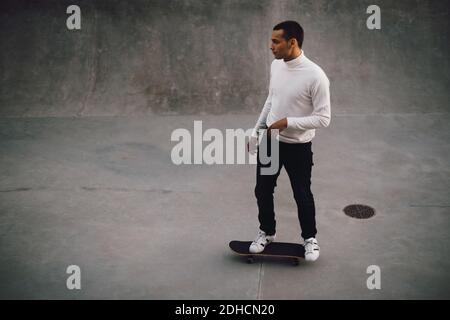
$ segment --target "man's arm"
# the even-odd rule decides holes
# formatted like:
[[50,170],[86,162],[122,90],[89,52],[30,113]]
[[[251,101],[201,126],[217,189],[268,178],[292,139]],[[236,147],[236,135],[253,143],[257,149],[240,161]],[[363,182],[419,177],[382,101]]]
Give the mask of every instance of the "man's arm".
[[257,122],[253,130],[251,135],[254,137],[258,137],[258,129],[262,129],[267,128],[266,122],[267,116],[271,108],[272,104],[272,91],[273,90],[269,89],[269,93],[263,108],[261,112]]
[[270,77],[269,86],[269,93],[259,117],[257,122],[252,132],[251,136],[256,137],[258,136],[258,129],[263,129],[267,128],[266,121],[268,115],[270,111],[272,104],[272,77],[274,64],[275,60],[273,60],[271,64],[270,70],[270,74],[269,79]]
[[313,111],[312,115],[303,117],[287,117],[287,127],[295,129],[304,130],[320,128],[329,126],[331,120],[330,95],[330,83],[327,77],[324,75],[318,79],[318,80],[312,88],[311,92],[312,96]]
[[272,91],[269,87],[269,93],[263,108],[256,124],[251,134],[249,142],[247,144],[247,149],[251,154],[255,154],[257,149],[258,141],[258,129],[263,129],[267,128],[266,122],[267,116],[271,108],[272,104]]

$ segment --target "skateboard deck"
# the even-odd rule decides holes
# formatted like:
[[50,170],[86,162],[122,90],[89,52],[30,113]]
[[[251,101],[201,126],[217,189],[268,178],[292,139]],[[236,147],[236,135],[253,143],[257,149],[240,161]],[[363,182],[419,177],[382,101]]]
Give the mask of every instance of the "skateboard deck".
[[298,265],[300,260],[300,259],[304,259],[304,249],[303,245],[294,243],[278,242],[272,242],[265,248],[263,252],[259,253],[250,253],[249,248],[252,241],[238,241],[234,240],[229,243],[229,246],[232,251],[237,254],[246,257],[248,263],[253,263],[255,257],[261,256],[266,257],[278,257],[283,258],[292,259],[293,264]]

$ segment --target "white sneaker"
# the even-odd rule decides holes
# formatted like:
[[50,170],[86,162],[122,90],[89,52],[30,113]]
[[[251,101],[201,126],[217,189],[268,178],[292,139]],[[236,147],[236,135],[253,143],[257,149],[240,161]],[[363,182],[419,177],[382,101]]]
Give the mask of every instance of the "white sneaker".
[[312,238],[306,239],[305,238],[304,243],[303,245],[305,249],[305,260],[308,261],[315,261],[318,259],[319,255],[320,248],[317,241],[314,237],[310,237]]
[[252,253],[260,253],[264,250],[267,245],[275,240],[276,236],[275,234],[271,236],[267,236],[265,232],[261,230],[260,229],[256,238],[252,243],[249,248],[249,252]]

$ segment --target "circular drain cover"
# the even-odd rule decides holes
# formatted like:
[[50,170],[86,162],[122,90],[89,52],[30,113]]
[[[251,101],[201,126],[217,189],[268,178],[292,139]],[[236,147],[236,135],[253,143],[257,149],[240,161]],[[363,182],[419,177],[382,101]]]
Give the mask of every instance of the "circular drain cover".
[[353,218],[362,219],[367,219],[375,215],[375,213],[374,209],[368,206],[360,204],[353,204],[345,207],[343,210],[345,214]]

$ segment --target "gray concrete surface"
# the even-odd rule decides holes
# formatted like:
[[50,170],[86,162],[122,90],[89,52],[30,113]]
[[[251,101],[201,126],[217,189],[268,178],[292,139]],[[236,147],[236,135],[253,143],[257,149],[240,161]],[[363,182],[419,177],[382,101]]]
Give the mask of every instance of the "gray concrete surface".
[[0,116],[63,116],[181,114],[257,113],[265,99],[270,62],[273,58],[268,46],[273,26],[284,19],[299,20],[305,29],[304,49],[306,54],[321,65],[333,83],[332,92],[335,111],[345,113],[420,112],[448,112],[449,50],[448,2],[430,0],[376,1],[382,11],[381,30],[368,30],[366,26],[366,9],[374,1],[278,0],[224,0],[208,2],[199,0],[107,1],[77,1],[81,9],[81,30],[69,31],[66,27],[66,7],[74,1],[29,1],[1,1],[0,26],[1,49]]
[[[450,299],[449,173],[450,139],[449,121],[448,10],[446,1],[378,1],[382,11],[382,30],[370,31],[365,28],[366,10],[371,1],[227,1],[77,1],[82,10],[82,31],[70,32],[65,27],[67,1],[1,1],[0,100],[0,299],[42,299],[314,299]],[[305,53],[324,68],[332,82],[332,121],[329,128],[318,130],[313,142],[314,162],[311,184],[316,201],[321,256],[318,262],[295,267],[277,260],[249,265],[232,255],[226,244],[232,239],[251,239],[257,230],[257,209],[254,194],[255,165],[174,165],[170,160],[172,130],[180,127],[192,131],[194,120],[203,120],[203,128],[252,128],[267,94],[268,69],[272,58],[267,48],[272,25],[284,19],[298,19],[305,28]],[[285,170],[280,176],[275,199],[279,241],[301,241],[295,204]],[[377,215],[367,220],[356,220],[345,216],[341,209],[354,202],[374,206]],[[74,264],[80,266],[82,289],[71,291],[66,288],[66,267]],[[367,290],[367,266],[378,265],[381,269],[381,290]]]
[[[254,193],[255,165],[173,165],[170,160],[171,143],[168,133],[179,127],[191,128],[195,119],[203,120],[204,128],[247,128],[253,121],[255,116],[186,116],[131,118],[22,118],[0,120],[1,135],[0,242],[0,298],[109,298],[267,299],[350,298],[362,299],[381,298],[450,298],[449,213],[449,147],[448,114],[398,115],[336,115],[331,126],[316,137],[313,143],[314,160],[312,186],[315,195],[322,256],[316,264],[294,267],[285,262],[271,261],[249,265],[232,255],[227,246],[228,240],[252,238],[257,230]],[[299,226],[287,176],[283,169],[276,191],[276,204],[278,219],[278,240],[283,241],[300,241]],[[350,203],[363,203],[376,208],[376,216],[363,221],[346,217],[341,209]],[[67,291],[65,284],[67,265],[78,264],[82,271],[82,288],[79,292]],[[382,290],[369,291],[366,286],[366,267],[378,264],[382,272]]]

